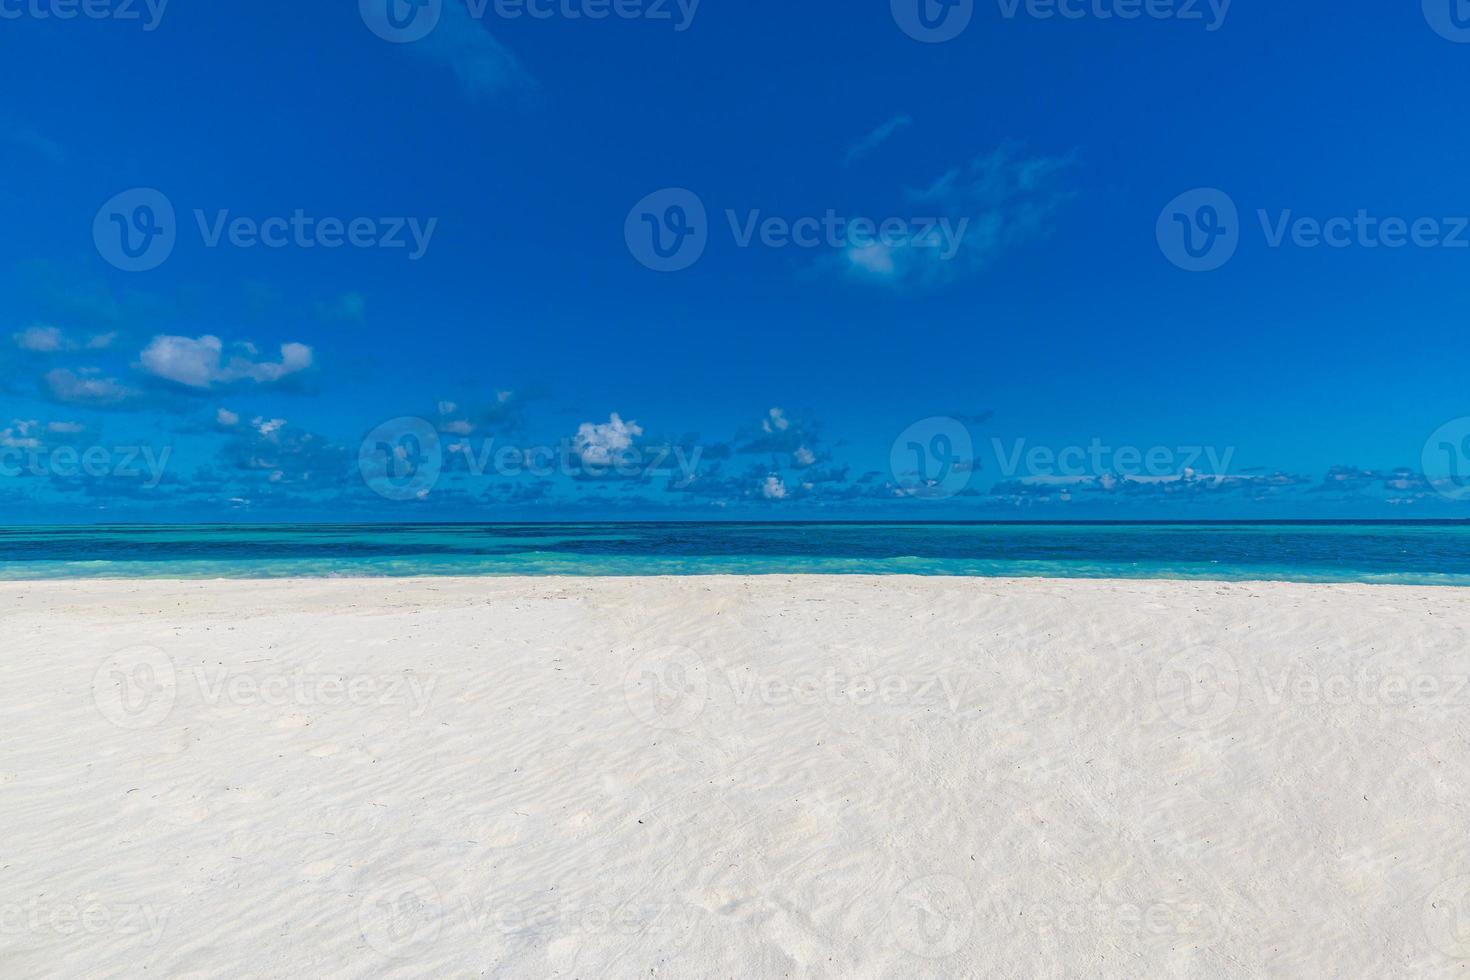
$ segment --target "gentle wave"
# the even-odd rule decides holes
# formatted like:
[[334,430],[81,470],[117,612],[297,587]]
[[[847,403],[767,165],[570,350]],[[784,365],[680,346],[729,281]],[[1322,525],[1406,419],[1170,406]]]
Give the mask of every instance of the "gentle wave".
[[0,579],[83,578],[250,578],[353,576],[808,574],[906,574],[1021,577],[1206,579],[1470,585],[1470,525],[1402,522],[1373,524],[728,524],[427,525],[137,526],[0,529]]

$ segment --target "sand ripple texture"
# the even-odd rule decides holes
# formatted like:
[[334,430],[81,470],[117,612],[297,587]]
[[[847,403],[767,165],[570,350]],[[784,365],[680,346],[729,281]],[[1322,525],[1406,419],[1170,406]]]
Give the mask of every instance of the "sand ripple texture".
[[759,577],[4,583],[0,630],[0,977],[198,978],[715,977],[1470,977],[1470,590],[1383,586],[779,576]]

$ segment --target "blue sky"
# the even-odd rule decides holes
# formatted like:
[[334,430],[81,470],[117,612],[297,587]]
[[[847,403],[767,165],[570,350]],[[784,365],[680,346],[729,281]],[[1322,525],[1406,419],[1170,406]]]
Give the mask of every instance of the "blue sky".
[[1463,90],[1470,69],[1470,29],[1448,0],[1384,7],[1111,0],[842,5],[628,0],[442,0],[248,6],[97,0],[0,0],[0,153],[5,161],[0,247],[0,501],[9,522],[380,520],[1470,517],[1470,403],[1464,383],[1470,255]]

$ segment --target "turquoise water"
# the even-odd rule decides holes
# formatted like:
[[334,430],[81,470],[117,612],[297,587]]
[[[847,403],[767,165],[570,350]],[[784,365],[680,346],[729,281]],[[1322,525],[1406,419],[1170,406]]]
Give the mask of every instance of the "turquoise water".
[[230,578],[301,576],[760,574],[805,573],[1275,580],[1470,585],[1470,524],[1379,523],[1375,524],[799,524],[670,523],[660,524],[475,525],[152,526],[0,528],[0,579],[100,577]]

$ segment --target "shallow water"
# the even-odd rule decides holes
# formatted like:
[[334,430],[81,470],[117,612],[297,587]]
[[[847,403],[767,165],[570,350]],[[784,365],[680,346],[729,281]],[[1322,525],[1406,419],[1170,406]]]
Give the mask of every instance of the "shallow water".
[[0,579],[83,577],[163,577],[178,578],[323,576],[744,574],[805,573],[1272,580],[1470,585],[1470,524],[1404,523],[1360,524],[927,524],[695,523],[515,525],[361,525],[33,527],[0,529]]

